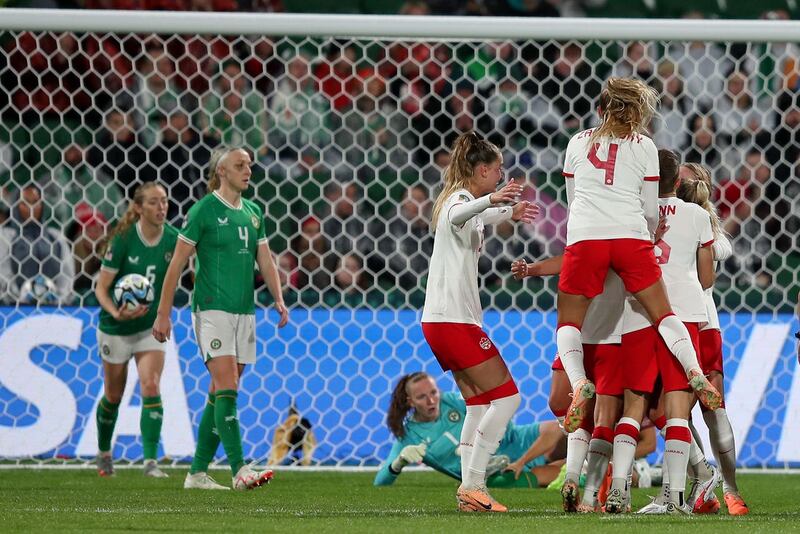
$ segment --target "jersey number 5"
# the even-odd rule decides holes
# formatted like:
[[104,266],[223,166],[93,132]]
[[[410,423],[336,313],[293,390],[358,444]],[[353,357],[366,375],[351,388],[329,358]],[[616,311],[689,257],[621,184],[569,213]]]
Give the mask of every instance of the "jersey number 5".
[[597,154],[600,144],[598,143],[594,143],[588,155],[588,159],[595,168],[603,170],[605,174],[604,179],[604,184],[613,186],[616,158],[619,145],[612,142],[609,146],[607,160],[600,160]]

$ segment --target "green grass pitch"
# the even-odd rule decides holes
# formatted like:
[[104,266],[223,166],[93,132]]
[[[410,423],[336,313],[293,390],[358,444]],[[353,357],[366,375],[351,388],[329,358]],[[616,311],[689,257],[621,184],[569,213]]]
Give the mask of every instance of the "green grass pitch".
[[[312,472],[278,472],[274,481],[268,486],[244,493],[182,490],[185,469],[171,469],[169,479],[145,479],[139,470],[118,470],[116,478],[100,479],[92,469],[66,470],[0,469],[0,527],[3,532],[37,531],[42,532],[174,531],[195,532],[288,532],[349,534],[355,532],[452,532],[456,533],[493,532],[504,534],[512,532],[569,532],[574,534],[660,532],[800,532],[800,515],[794,499],[800,477],[796,475],[740,475],[740,486],[752,511],[749,516],[736,518],[726,515],[724,505],[719,516],[672,517],[668,516],[566,516],[560,512],[559,493],[542,490],[495,490],[494,495],[512,510],[507,514],[461,514],[455,511],[455,482],[441,475],[428,472],[405,473],[393,487],[373,488],[371,473]],[[634,507],[644,505],[655,490],[634,490]],[[229,473],[220,470],[212,473],[220,483],[229,482]]]

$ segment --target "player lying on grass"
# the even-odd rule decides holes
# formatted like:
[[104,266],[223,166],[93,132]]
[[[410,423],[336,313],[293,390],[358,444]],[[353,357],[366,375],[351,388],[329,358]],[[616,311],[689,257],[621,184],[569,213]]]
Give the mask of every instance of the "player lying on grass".
[[[387,417],[387,422],[391,432],[397,438],[388,457],[375,477],[374,485],[392,485],[405,466],[421,462],[457,480],[461,480],[461,464],[459,441],[466,414],[466,403],[458,393],[441,393],[434,379],[423,371],[402,376],[393,392]],[[524,425],[509,424],[487,471],[487,485],[491,487],[534,487],[545,486],[557,476],[562,462],[557,460],[565,438],[556,420]]]

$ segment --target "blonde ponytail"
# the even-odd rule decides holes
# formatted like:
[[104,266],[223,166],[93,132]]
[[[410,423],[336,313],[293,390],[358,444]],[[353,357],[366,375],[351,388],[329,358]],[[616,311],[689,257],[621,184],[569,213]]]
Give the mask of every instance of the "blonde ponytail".
[[652,118],[656,113],[657,104],[659,100],[658,93],[639,79],[613,77],[608,79],[599,99],[599,107],[601,114],[601,123],[592,133],[590,140],[591,145],[603,137],[618,138],[625,138],[636,134],[645,133],[647,126]]
[[435,202],[433,207],[431,227],[434,233],[444,204],[448,197],[458,190],[467,188],[473,175],[475,167],[480,164],[490,164],[501,159],[501,153],[498,147],[489,141],[481,139],[473,130],[459,136],[455,141],[452,147],[450,164],[444,169],[444,185]]
[[696,204],[702,207],[709,213],[711,219],[712,229],[715,236],[724,235],[725,233],[715,207],[711,200],[713,192],[710,173],[704,166],[696,163],[685,163],[681,166],[685,168],[693,175],[690,178],[682,180],[676,192],[678,198],[687,202]]

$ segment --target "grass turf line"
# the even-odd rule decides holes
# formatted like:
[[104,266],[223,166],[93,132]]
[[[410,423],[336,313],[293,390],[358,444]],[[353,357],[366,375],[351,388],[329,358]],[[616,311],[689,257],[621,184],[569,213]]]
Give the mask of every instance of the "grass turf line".
[[[624,528],[660,532],[685,532],[692,529],[706,534],[712,532],[800,532],[800,515],[794,498],[798,477],[793,475],[741,475],[739,484],[752,511],[750,516],[736,518],[726,515],[724,504],[719,516],[672,517],[668,516],[601,516],[565,515],[561,512],[559,493],[542,490],[495,490],[492,494],[511,509],[511,514],[461,514],[455,511],[456,482],[436,473],[405,473],[393,487],[372,487],[372,473],[323,473],[279,472],[271,485],[248,492],[192,491],[181,489],[186,469],[167,469],[169,479],[146,479],[139,470],[120,470],[113,479],[100,479],[93,470],[66,471],[21,469],[0,471],[0,523],[4,532],[55,530],[62,532],[78,532],[127,530],[191,532],[335,532],[339,534],[358,532],[503,532],[565,532],[618,533]],[[634,509],[641,507],[656,490],[634,490]],[[231,480],[227,471],[215,471],[211,474],[223,485]]]

